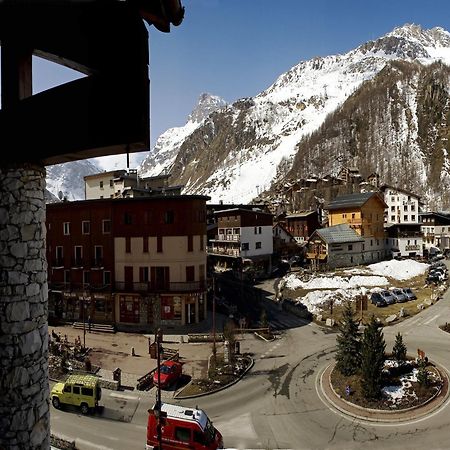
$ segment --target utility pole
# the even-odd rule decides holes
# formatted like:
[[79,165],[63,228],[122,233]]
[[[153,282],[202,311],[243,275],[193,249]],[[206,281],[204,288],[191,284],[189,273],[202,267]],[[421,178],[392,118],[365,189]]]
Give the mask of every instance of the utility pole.
[[163,414],[161,410],[162,403],[161,402],[160,372],[160,355],[162,339],[162,332],[160,328],[158,328],[156,335],[157,362],[157,374],[158,384],[156,393],[157,395],[154,411],[156,417],[157,423],[157,431],[158,449],[162,450],[162,428]]
[[216,336],[215,315],[215,277],[214,272],[212,276],[213,288],[213,298],[212,311],[212,315],[213,339],[213,356],[214,368],[215,370],[216,364]]

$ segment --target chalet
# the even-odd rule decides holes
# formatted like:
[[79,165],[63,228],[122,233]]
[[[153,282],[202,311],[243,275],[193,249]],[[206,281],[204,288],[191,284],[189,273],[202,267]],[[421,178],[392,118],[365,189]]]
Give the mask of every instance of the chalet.
[[360,236],[364,239],[364,244],[362,249],[365,263],[369,263],[379,261],[384,258],[387,254],[385,247],[384,216],[384,211],[387,205],[382,198],[377,192],[367,192],[342,195],[337,197],[326,206],[328,213],[328,221],[329,227],[341,224],[348,224]]
[[387,206],[385,210],[385,215],[384,220],[386,224],[419,224],[420,197],[409,191],[384,184],[380,187],[380,191],[383,193],[385,202]]
[[428,250],[432,247],[436,247],[443,251],[450,250],[450,213],[442,211],[440,212],[426,212],[420,213],[420,223],[423,236],[423,241],[424,249]]
[[257,267],[259,272],[270,273],[271,269],[271,261],[273,250],[273,236],[272,232],[273,222],[273,215],[259,210],[239,208],[217,211],[214,213],[217,219],[217,224],[218,236],[210,241],[208,249],[208,256],[233,268],[244,260],[249,260]]
[[423,237],[420,224],[388,224],[384,227],[387,234],[386,243],[387,243],[386,248],[392,257],[423,257]]
[[290,214],[285,216],[286,229],[294,238],[298,244],[302,244],[307,241],[312,233],[320,226],[318,213],[315,209],[311,211],[306,211]]
[[364,240],[356,231],[347,224],[341,224],[315,230],[308,241],[306,251],[306,258],[310,263],[313,270],[328,270],[340,267],[347,267],[365,263]]

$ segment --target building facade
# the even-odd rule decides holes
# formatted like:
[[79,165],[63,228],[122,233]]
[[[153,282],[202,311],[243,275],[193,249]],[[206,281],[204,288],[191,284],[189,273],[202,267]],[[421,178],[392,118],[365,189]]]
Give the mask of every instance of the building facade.
[[358,234],[348,224],[341,224],[319,229],[314,232],[307,243],[306,258],[309,262],[312,270],[328,270],[341,267],[348,267],[368,263],[365,260],[364,243],[364,239]]
[[419,223],[415,224],[391,224],[386,226],[385,228],[387,235],[386,242],[387,240],[387,249],[392,257],[409,257],[411,258],[423,256],[423,237]]
[[271,267],[271,259],[273,251],[273,236],[272,232],[273,222],[273,218],[272,214],[257,210],[249,210],[240,208],[224,210],[214,212],[217,219],[217,230],[218,234],[215,239],[211,239],[208,250],[209,256],[219,257],[224,264],[228,263],[232,266],[236,259],[243,260],[249,260],[262,271],[266,273],[270,273]]
[[363,259],[365,263],[372,263],[384,259],[387,255],[384,227],[384,211],[387,205],[382,198],[377,192],[366,192],[339,196],[327,205],[329,227],[341,224],[347,224],[360,236],[364,239],[362,251],[364,255]]
[[384,200],[387,206],[385,210],[385,215],[384,220],[386,224],[419,224],[420,202],[420,197],[408,191],[387,185],[382,185],[380,189],[384,196]]
[[115,324],[119,328],[132,327],[147,330],[166,325],[182,325],[200,322],[206,317],[206,196],[153,196],[139,199],[102,199],[47,205],[47,245],[50,309],[55,318],[70,321],[86,320],[89,315],[92,321]]
[[421,229],[423,236],[423,243],[425,252],[429,250],[432,247],[439,248],[442,252],[450,250],[450,213],[446,212],[424,212],[420,214]]
[[286,228],[289,232],[294,238],[298,244],[302,244],[308,241],[313,232],[320,227],[319,216],[318,212],[314,210],[315,211],[310,211],[300,212],[292,214],[286,215],[285,220]]

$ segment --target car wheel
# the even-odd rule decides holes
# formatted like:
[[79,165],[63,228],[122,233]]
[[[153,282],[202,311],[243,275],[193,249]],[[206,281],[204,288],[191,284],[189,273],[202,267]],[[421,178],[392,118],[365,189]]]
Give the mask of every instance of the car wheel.
[[60,401],[58,397],[54,397],[52,398],[52,402],[53,406],[57,409],[60,409],[61,407]]
[[86,403],[82,403],[80,406],[81,412],[85,415],[89,413],[89,408],[87,404]]

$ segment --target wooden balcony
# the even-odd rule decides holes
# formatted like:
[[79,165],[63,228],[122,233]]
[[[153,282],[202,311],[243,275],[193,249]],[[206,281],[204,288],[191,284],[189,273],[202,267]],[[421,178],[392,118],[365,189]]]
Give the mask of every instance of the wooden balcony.
[[307,252],[306,254],[306,258],[309,259],[315,259],[322,260],[326,259],[327,255],[327,253],[323,253]]

